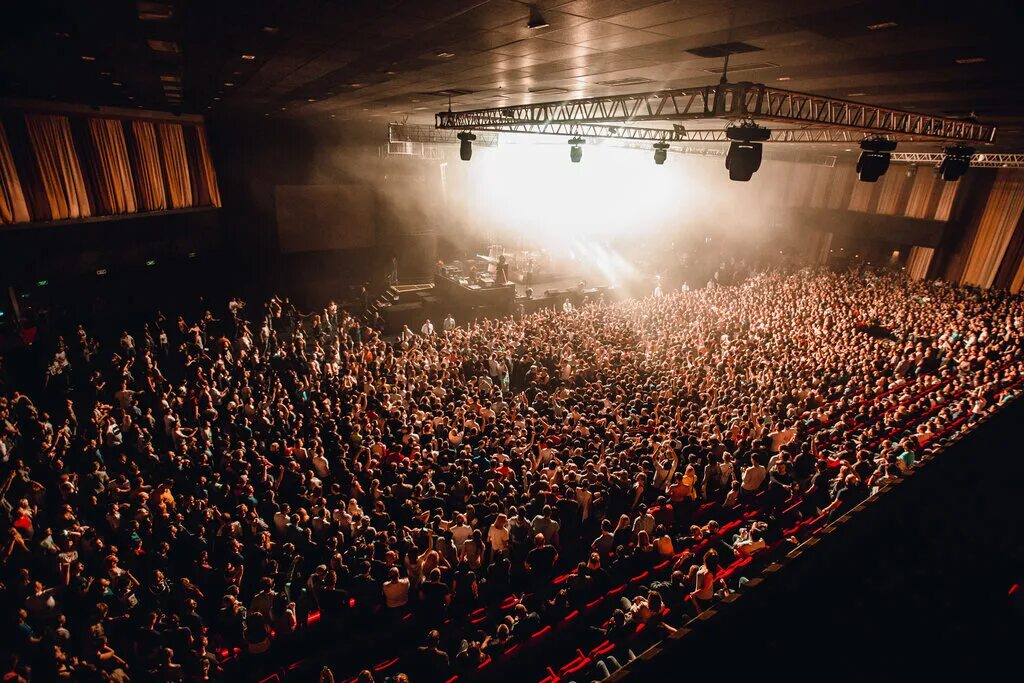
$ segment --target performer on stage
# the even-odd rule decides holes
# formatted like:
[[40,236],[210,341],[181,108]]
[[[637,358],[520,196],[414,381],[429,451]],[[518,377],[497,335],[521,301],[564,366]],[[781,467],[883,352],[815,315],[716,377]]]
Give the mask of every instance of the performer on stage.
[[509,280],[508,275],[508,264],[504,255],[500,255],[496,269],[495,283],[498,285],[503,285],[508,284]]

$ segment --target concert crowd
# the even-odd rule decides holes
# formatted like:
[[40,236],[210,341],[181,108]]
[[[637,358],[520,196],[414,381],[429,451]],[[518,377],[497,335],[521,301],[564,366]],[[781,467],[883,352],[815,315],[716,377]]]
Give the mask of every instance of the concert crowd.
[[226,310],[189,321],[158,316],[102,345],[87,324],[56,342],[44,395],[29,396],[0,376],[0,457],[4,465],[2,529],[3,671],[5,681],[224,681],[246,668],[285,666],[314,648],[315,634],[330,633],[331,662],[320,680],[442,682],[471,680],[485,665],[628,583],[599,629],[607,648],[561,680],[597,681],[755,575],[750,559],[791,542],[792,518],[827,524],[940,451],[942,443],[1020,393],[1024,308],[1019,297],[871,272],[769,271],[752,274],[741,283],[614,302],[594,299],[577,306],[476,322],[437,321],[395,341],[335,305],[305,314],[278,297],[259,308],[234,299]]

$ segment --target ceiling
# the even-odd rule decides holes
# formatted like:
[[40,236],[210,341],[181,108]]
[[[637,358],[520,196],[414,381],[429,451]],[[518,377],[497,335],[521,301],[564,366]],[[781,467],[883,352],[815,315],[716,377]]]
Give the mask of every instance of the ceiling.
[[[995,149],[1024,152],[1024,99],[1016,36],[1024,18],[1024,3],[995,1],[981,3],[899,0],[550,0],[528,3],[515,0],[202,0],[134,1],[34,0],[6,8],[0,32],[0,95],[187,112],[229,117],[242,115],[431,122],[433,113],[448,106],[465,109],[712,84],[720,79],[726,43],[743,43],[731,48],[728,79],[761,82],[796,90],[939,115],[970,116],[1000,126]],[[528,29],[533,4],[533,18],[548,26]]]

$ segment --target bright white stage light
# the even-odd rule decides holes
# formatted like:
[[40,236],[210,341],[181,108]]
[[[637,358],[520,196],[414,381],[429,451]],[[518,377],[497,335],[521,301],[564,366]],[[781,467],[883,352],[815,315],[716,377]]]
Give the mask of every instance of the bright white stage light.
[[695,198],[682,173],[668,173],[650,163],[649,152],[595,145],[588,149],[583,164],[568,163],[563,145],[539,144],[504,144],[496,148],[477,148],[471,171],[465,178],[472,189],[469,195],[477,214],[494,223],[494,227],[511,230],[544,243],[556,242],[566,244],[582,237],[602,237],[626,234],[644,234],[656,231]]

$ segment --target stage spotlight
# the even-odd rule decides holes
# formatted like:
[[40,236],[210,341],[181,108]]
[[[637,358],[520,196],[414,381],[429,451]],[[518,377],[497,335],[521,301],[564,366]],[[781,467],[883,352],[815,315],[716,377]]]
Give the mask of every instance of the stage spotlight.
[[527,25],[528,29],[533,30],[548,27],[549,25],[547,21],[543,16],[540,9],[535,5],[530,5],[529,10],[529,17]]
[[579,137],[575,137],[569,140],[569,144],[571,145],[570,154],[570,159],[572,163],[579,163],[582,158],[582,145],[585,144],[585,140]]
[[457,134],[457,137],[460,141],[460,158],[464,161],[469,161],[472,157],[472,142],[476,139],[475,135],[468,131],[464,131]]
[[873,138],[862,141],[860,145],[862,152],[857,162],[856,169],[859,180],[863,182],[875,182],[888,170],[892,151],[896,150],[896,142],[880,138]]
[[729,172],[730,180],[744,182],[749,181],[760,166],[762,158],[762,145],[756,142],[738,141],[732,141],[726,160],[726,167]]
[[734,181],[747,182],[759,168],[762,160],[762,142],[770,138],[770,130],[750,121],[727,128],[726,135],[732,142],[726,158],[726,167],[729,172],[730,179]]
[[958,180],[966,173],[970,166],[970,162],[975,150],[967,146],[960,145],[944,148],[945,156],[939,166],[939,173],[944,181],[954,181]]
[[657,165],[663,165],[667,158],[667,152],[669,145],[663,142],[654,143],[654,160]]

